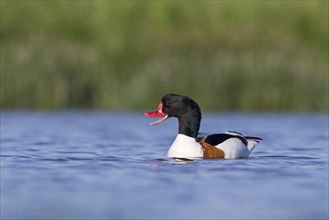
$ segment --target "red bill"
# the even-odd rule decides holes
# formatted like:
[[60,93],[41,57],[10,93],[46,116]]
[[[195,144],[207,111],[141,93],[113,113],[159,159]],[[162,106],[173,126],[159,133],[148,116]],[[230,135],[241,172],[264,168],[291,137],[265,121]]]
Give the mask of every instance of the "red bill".
[[151,126],[158,124],[166,120],[169,116],[167,114],[163,113],[162,108],[163,107],[162,103],[160,103],[156,111],[150,112],[145,112],[144,115],[145,115],[152,118],[155,117],[163,117],[161,118],[156,121],[149,124]]

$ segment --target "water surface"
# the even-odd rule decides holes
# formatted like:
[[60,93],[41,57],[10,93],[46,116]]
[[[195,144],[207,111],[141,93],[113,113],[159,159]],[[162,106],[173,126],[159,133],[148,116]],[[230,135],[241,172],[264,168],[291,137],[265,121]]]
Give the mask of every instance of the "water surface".
[[177,132],[177,123],[175,119],[171,119],[159,125],[151,127],[146,125],[153,120],[136,113],[128,113],[69,111],[47,112],[3,111],[1,115],[1,218],[42,219],[94,219],[98,218],[111,219],[236,219],[328,219],[328,116],[323,114],[204,114],[200,132],[208,134],[230,130],[236,130],[248,135],[260,136],[264,139],[254,150],[249,159],[229,160],[197,160],[192,162],[178,163],[166,157],[166,153]]

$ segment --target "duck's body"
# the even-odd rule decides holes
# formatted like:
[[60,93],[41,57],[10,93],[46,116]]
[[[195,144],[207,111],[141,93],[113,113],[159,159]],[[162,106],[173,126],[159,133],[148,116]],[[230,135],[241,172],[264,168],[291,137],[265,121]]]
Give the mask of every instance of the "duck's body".
[[[233,136],[230,131],[226,133],[210,135],[202,138],[199,142],[194,138],[181,134],[177,135],[167,154],[168,157],[179,158],[201,158],[210,159],[221,158],[228,159],[247,158],[254,147],[259,142],[260,138],[252,137],[244,137],[237,133]],[[219,143],[212,145],[212,141],[216,138],[218,138]]]
[[179,122],[179,132],[171,146],[167,154],[168,157],[177,158],[186,158],[191,159],[196,158],[213,159],[217,158],[230,159],[247,158],[255,146],[261,139],[257,137],[244,136],[240,133],[232,131],[220,134],[215,134],[200,138],[196,138],[199,130],[201,118],[201,112],[199,107],[195,101],[187,97],[173,94],[169,94],[164,96],[157,110],[153,112],[143,113],[149,117],[158,117],[162,116],[162,118],[155,122],[149,125],[154,125],[160,123],[171,117],[177,117]]

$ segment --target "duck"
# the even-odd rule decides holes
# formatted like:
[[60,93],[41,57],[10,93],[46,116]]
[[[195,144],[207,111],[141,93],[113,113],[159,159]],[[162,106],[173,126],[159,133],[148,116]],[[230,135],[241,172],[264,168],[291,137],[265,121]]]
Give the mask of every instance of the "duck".
[[250,136],[244,136],[239,132],[233,131],[229,131],[222,133],[218,133],[200,137],[198,137],[202,115],[199,105],[192,99],[188,97],[171,93],[163,96],[160,103],[155,111],[149,112],[144,112],[144,115],[151,118],[159,117],[161,118],[149,124],[151,126],[159,124],[172,117],[178,119],[178,133],[167,153],[168,158],[192,160],[197,158],[208,159],[235,159],[248,158],[250,154],[255,147],[262,139],[258,137]]

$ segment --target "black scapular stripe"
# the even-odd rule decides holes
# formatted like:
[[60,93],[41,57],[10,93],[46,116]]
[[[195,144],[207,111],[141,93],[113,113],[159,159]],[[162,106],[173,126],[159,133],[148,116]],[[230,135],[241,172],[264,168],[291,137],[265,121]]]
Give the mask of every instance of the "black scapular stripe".
[[248,144],[247,140],[241,136],[234,135],[228,134],[222,133],[224,134],[214,134],[207,136],[205,142],[213,146],[215,146],[219,144],[224,142],[225,141],[230,138],[238,138],[246,145]]
[[249,140],[247,139],[253,140],[259,142],[260,140],[264,140],[262,138],[251,136],[245,136],[246,139]]

